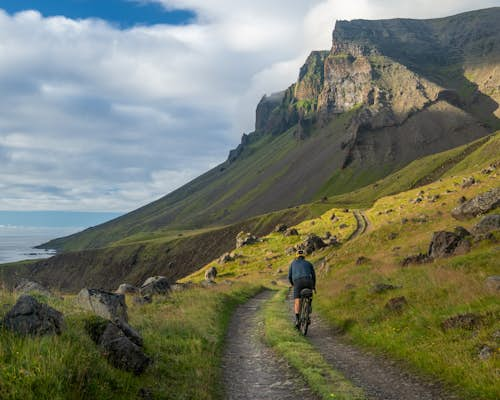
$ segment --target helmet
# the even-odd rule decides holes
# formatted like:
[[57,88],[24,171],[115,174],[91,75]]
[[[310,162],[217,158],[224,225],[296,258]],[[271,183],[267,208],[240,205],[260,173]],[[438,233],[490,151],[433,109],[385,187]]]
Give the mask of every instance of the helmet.
[[304,250],[300,249],[296,251],[296,258],[303,257],[303,258],[305,257],[305,253]]

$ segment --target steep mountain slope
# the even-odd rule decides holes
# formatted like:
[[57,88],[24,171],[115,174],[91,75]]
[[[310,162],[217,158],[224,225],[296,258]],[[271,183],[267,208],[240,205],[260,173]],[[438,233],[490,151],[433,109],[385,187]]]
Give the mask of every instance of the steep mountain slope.
[[302,204],[321,197],[344,193],[357,189],[384,177],[418,158],[464,144],[488,134],[498,124],[500,29],[496,23],[500,18],[500,7],[434,20],[339,21],[334,29],[332,50],[311,53],[300,72],[298,81],[286,90],[262,99],[257,108],[255,132],[243,136],[241,144],[231,152],[226,162],[159,200],[118,219],[69,237],[49,242],[45,247],[67,250],[102,247],[132,235],[162,231],[193,229],[231,223],[260,214]]
[[[259,236],[267,234],[279,223],[284,223],[290,226],[306,220],[320,216],[335,207],[370,207],[377,199],[427,184],[446,176],[480,171],[491,164],[500,162],[500,132],[479,140],[473,143],[414,161],[406,167],[373,184],[353,192],[335,196],[308,204],[264,215],[239,223],[218,228],[197,231],[142,234],[131,236],[106,248],[67,252],[48,259],[33,263],[0,266],[0,281],[12,286],[23,277],[38,281],[47,286],[65,291],[74,292],[85,286],[97,286],[112,290],[122,283],[141,284],[149,275],[163,275],[173,282],[200,268],[222,254],[234,248],[236,234],[242,230],[249,231]],[[355,224],[351,213],[337,212],[339,219],[334,225],[329,218],[331,214],[323,218],[324,222],[315,224],[313,229],[318,230],[324,225],[326,229],[345,223],[349,226],[337,235],[339,239],[344,239],[351,234]]]

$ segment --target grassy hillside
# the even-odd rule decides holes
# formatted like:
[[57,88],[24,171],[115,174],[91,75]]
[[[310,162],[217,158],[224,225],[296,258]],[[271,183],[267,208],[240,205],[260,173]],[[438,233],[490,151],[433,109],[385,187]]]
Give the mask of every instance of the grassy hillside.
[[[413,168],[381,184],[384,190],[397,193],[380,197],[365,212],[370,222],[367,233],[348,242],[357,225],[352,209],[333,208],[327,203],[315,203],[319,217],[302,221],[296,227],[300,235],[287,237],[280,233],[271,233],[256,244],[237,249],[235,261],[220,264],[214,260],[183,280],[202,281],[206,267],[217,265],[219,284],[209,288],[198,287],[157,299],[150,305],[129,307],[131,324],[143,334],[147,353],[154,357],[155,362],[141,379],[114,369],[106,363],[83,330],[84,321],[88,315],[76,309],[71,296],[60,298],[40,298],[66,314],[67,329],[62,336],[39,339],[19,338],[5,331],[0,331],[0,397],[6,399],[125,398],[135,399],[141,387],[150,390],[154,398],[178,399],[185,398],[218,399],[222,397],[219,366],[223,334],[231,309],[257,291],[260,285],[282,288],[291,257],[285,250],[301,241],[310,233],[336,235],[343,245],[314,252],[311,258],[316,267],[319,279],[315,310],[344,338],[370,350],[402,361],[417,373],[437,378],[467,399],[488,400],[498,399],[498,337],[500,310],[497,293],[487,288],[484,283],[487,277],[498,273],[498,243],[500,232],[495,232],[494,238],[472,243],[470,253],[436,260],[430,264],[401,266],[400,262],[407,255],[426,251],[434,230],[453,230],[458,224],[470,229],[481,217],[458,223],[449,213],[462,195],[469,198],[490,188],[500,186],[499,170],[487,175],[481,172],[484,167],[500,160],[497,134],[487,142],[478,145],[464,157],[458,157],[464,149],[449,153],[433,165],[418,164],[426,174],[415,176]],[[347,398],[362,398],[361,394],[326,364],[315,349],[287,327],[287,306],[281,293],[266,307],[266,341],[300,370],[316,391],[325,399],[339,393]],[[480,323],[471,330],[458,328],[443,331],[442,324],[446,319],[464,313],[475,313]],[[404,296],[408,304],[399,312],[391,312],[384,306],[390,298]],[[412,186],[424,176],[437,179],[419,188],[398,192],[395,181]],[[13,294],[0,290],[0,304],[14,304],[15,298]],[[376,283],[391,283],[395,289],[381,293],[373,292]],[[465,189],[460,188],[463,179],[474,175],[477,183]],[[484,360],[479,357],[479,350],[488,345],[494,355]],[[307,349],[308,357],[301,363],[292,348]],[[419,195],[425,200],[419,203],[411,202]],[[0,317],[7,311],[8,305],[0,308]],[[438,165],[446,166],[436,174]]]

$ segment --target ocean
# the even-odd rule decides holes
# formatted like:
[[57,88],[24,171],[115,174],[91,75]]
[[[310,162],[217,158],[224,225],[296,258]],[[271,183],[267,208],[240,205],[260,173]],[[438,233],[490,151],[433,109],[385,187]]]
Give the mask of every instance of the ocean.
[[54,251],[48,250],[35,249],[34,247],[53,239],[75,233],[82,230],[82,228],[72,227],[21,227],[9,225],[0,225],[0,264],[30,259],[47,258],[56,253]]

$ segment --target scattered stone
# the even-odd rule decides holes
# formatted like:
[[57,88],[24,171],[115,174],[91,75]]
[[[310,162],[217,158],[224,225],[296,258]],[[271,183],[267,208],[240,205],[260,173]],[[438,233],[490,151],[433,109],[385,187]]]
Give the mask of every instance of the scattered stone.
[[393,247],[392,250],[393,252],[397,252],[397,251],[401,250],[401,247],[397,246]]
[[423,200],[423,198],[422,197],[418,197],[414,199],[413,202],[415,204],[421,203]]
[[342,211],[345,213],[349,213],[350,210],[347,208],[346,208]]
[[461,196],[458,200],[459,201],[457,201],[459,205],[464,203],[468,200],[467,199],[465,196]]
[[405,297],[401,296],[399,297],[392,298],[386,303],[385,308],[393,312],[402,312],[404,308],[408,303]]
[[[470,251],[470,242],[466,236],[460,236],[453,232],[439,231],[434,233],[429,248],[428,255],[432,258],[448,257],[453,255],[464,254]],[[464,228],[464,232],[468,232]],[[462,235],[464,233],[458,232]]]
[[496,291],[500,291],[500,276],[498,275],[494,275],[486,278],[485,283],[486,288],[489,290]]
[[91,289],[83,288],[76,298],[76,301],[79,306],[85,309],[93,312],[97,315],[112,321],[119,320],[128,321],[127,308],[124,295],[107,292],[99,289]]
[[28,335],[39,336],[51,334],[61,334],[64,327],[64,319],[62,313],[47,305],[39,302],[35,297],[28,295],[21,295],[16,303],[7,313],[3,319],[1,325],[14,332],[21,335]]
[[484,214],[500,206],[500,187],[489,190],[471,199],[456,207],[452,210],[451,214],[455,219],[462,220],[469,219],[479,215]]
[[423,214],[416,217],[414,217],[411,219],[413,223],[427,223],[428,221],[428,217],[425,215]]
[[356,288],[356,285],[352,284],[346,284],[345,287],[346,290],[352,290]]
[[462,181],[461,188],[463,189],[467,188],[475,184],[476,182],[475,178],[472,175],[471,177],[465,178],[463,178],[463,183]]
[[335,221],[338,219],[339,218],[337,218],[335,213],[332,213],[331,217],[330,215],[330,220],[334,222]]
[[390,284],[382,283],[378,283],[373,286],[371,291],[373,292],[371,293],[379,294],[392,290],[398,289],[399,288]]
[[208,282],[214,282],[218,272],[216,268],[213,266],[212,265],[205,273],[205,280]]
[[152,296],[148,295],[145,295],[141,296],[137,296],[133,297],[132,301],[137,305],[141,305],[148,304],[152,303]]
[[276,286],[277,284],[278,283],[274,280],[273,279],[270,283],[272,284],[270,285]]
[[480,222],[475,225],[472,229],[472,232],[476,235],[481,234],[485,234],[493,231],[500,230],[500,214],[492,214],[486,216],[482,218]]
[[254,244],[258,242],[258,238],[250,233],[244,232],[242,231],[237,235],[236,240],[236,248],[240,248],[243,246],[250,245]]
[[216,285],[218,284],[214,281],[211,281],[205,280],[201,282],[201,286],[206,288],[211,287]]
[[52,296],[52,294],[49,289],[48,289],[39,283],[37,282],[24,279],[23,278],[17,286],[16,286],[14,290],[19,293],[22,294],[38,293],[47,296]]
[[284,272],[283,269],[279,268],[278,268],[276,272],[278,274],[280,274]]
[[152,295],[157,294],[162,295],[167,294],[170,290],[170,285],[167,278],[163,276],[153,276],[145,280],[140,289],[141,295]]
[[405,257],[402,261],[401,264],[403,266],[407,266],[413,264],[423,264],[432,262],[434,260],[428,254],[418,253],[420,254]]
[[359,256],[361,257],[358,257],[356,261],[356,265],[361,265],[366,263],[370,261],[370,259],[364,256]]
[[395,240],[398,236],[399,235],[395,232],[391,232],[388,236],[388,240]]
[[281,223],[275,226],[274,232],[282,233],[286,231],[288,228],[288,226],[284,224]]
[[438,194],[432,196],[428,196],[428,201],[432,203],[438,202],[436,201],[440,199],[440,195]]
[[348,227],[348,225],[344,223],[340,224],[339,228],[342,229],[344,229]]
[[220,264],[224,264],[228,262],[231,262],[235,260],[235,258],[231,253],[227,252],[228,253],[224,253],[218,260],[219,265]]
[[284,235],[288,237],[289,236],[298,236],[299,234],[297,230],[298,229],[292,228],[290,228],[285,231]]
[[99,346],[104,350],[104,355],[113,366],[120,369],[132,372],[137,375],[139,375],[144,372],[151,362],[151,360],[143,351],[140,346],[136,344],[116,325],[112,323],[108,323],[98,342]]
[[408,223],[409,220],[407,220],[409,219],[405,217],[401,219],[401,224],[405,224]]
[[326,240],[330,239],[332,236],[331,232],[329,231],[328,230],[325,234],[323,239]]
[[478,355],[479,359],[484,360],[490,359],[493,354],[494,354],[494,350],[489,346],[487,345],[482,345],[479,351]]
[[193,286],[192,284],[176,282],[170,286],[170,290],[174,292],[178,292],[183,291]]
[[296,250],[303,250],[306,254],[310,254],[317,250],[321,249],[327,246],[323,240],[318,236],[314,234],[311,234],[307,236],[307,237],[304,241],[296,246]]
[[385,210],[385,214],[389,214],[394,212],[394,210],[392,209],[387,209],[389,210]]
[[336,236],[332,236],[324,240],[325,245],[330,246],[337,246],[341,244],[338,240]]
[[482,324],[482,318],[479,314],[468,313],[466,314],[460,314],[449,318],[442,322],[441,326],[443,330],[455,329],[458,328],[463,329],[472,330],[478,327]]
[[141,400],[152,400],[154,399],[154,395],[152,389],[146,388],[141,388],[138,392],[138,393],[137,397]]
[[135,294],[139,292],[139,288],[129,284],[123,283],[118,288],[115,293],[120,294]]

